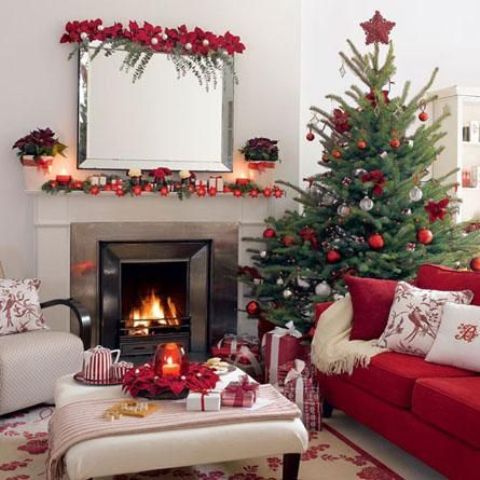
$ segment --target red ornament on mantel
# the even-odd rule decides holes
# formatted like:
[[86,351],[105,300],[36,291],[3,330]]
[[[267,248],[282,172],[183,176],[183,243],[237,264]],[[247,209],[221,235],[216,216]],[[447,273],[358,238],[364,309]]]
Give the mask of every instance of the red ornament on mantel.
[[168,196],[169,192],[168,187],[164,186],[163,185],[160,189],[160,195],[165,197]]
[[477,256],[477,257],[472,258],[470,262],[470,267],[473,271],[478,272],[480,272],[480,257]]
[[99,194],[100,193],[100,189],[97,185],[93,185],[92,187],[91,185],[89,192],[90,194],[95,196]]
[[333,264],[331,263],[336,263],[340,261],[342,257],[341,256],[340,252],[337,250],[331,250],[327,252],[326,257],[327,262]]
[[371,248],[375,250],[379,250],[383,248],[385,244],[383,236],[381,234],[375,233],[368,238],[368,243],[370,247]]
[[153,190],[153,186],[149,183],[145,185],[144,184],[143,190],[146,192],[152,192]]
[[257,198],[259,194],[258,190],[257,189],[253,189],[249,192],[249,196],[252,198]]
[[263,189],[263,193],[264,197],[269,198],[267,197],[271,197],[272,193],[272,189],[268,187],[267,187]]
[[136,185],[132,187],[132,193],[136,196],[140,196],[142,193],[142,187],[140,185]]
[[215,196],[217,195],[217,191],[216,187],[212,187],[214,186],[210,187],[209,186],[208,192],[209,196]]
[[233,192],[234,197],[238,198],[242,197],[242,191],[238,189],[235,189]]
[[276,231],[272,228],[268,227],[270,228],[266,228],[263,233],[263,238],[269,239],[277,237],[276,236]]
[[197,195],[197,196],[201,197],[205,197],[207,192],[206,188],[203,186],[199,186],[196,191]]
[[123,197],[125,194],[125,192],[122,187],[118,188],[115,192],[116,195],[120,197]]
[[422,228],[417,231],[417,239],[421,244],[426,245],[432,243],[433,239],[433,234],[431,230],[424,228]]
[[391,22],[385,19],[377,9],[374,15],[370,20],[360,23],[360,25],[365,32],[366,36],[366,44],[368,45],[372,43],[380,43],[389,44],[389,36],[390,32],[393,28],[395,26],[395,22]]

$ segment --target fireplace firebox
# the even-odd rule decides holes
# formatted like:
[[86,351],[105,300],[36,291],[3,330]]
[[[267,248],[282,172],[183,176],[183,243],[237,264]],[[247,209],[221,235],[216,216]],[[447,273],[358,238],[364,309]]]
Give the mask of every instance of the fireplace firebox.
[[180,343],[187,352],[200,353],[206,350],[209,325],[210,285],[211,273],[211,241],[176,241],[174,242],[100,242],[101,341],[103,345],[120,348],[123,357],[134,357],[151,356],[158,344],[168,342]]

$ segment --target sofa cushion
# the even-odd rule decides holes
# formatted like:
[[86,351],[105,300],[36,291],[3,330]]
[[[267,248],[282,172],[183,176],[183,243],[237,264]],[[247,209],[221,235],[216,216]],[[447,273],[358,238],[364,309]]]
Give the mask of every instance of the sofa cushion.
[[372,278],[363,278],[348,275],[344,277],[345,282],[348,287],[352,302],[354,315],[350,335],[350,340],[367,340],[376,339],[380,337],[386,327],[390,309],[394,299],[395,289],[398,282],[393,280],[378,279]]
[[426,362],[423,358],[392,352],[386,352],[377,355],[372,358],[369,366],[365,368],[357,368],[351,376],[345,375],[344,378],[351,383],[388,402],[402,408],[410,408],[413,389],[417,379],[431,377],[463,377],[473,375],[470,371]]
[[412,411],[421,419],[477,448],[480,448],[480,376],[471,376],[460,378],[429,378],[419,379],[414,388],[412,402]]
[[462,271],[453,270],[447,267],[428,264],[424,264],[418,269],[417,280],[417,287],[424,289],[429,289],[453,291],[468,289],[474,292],[474,297],[471,303],[474,305],[480,305],[480,272]]

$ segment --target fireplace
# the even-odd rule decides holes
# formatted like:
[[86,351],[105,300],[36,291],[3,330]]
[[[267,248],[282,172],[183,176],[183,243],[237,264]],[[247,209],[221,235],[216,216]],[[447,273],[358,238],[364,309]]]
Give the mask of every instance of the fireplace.
[[[123,358],[141,362],[150,358],[159,344],[170,342],[178,343],[195,358],[204,357],[212,344],[226,332],[236,332],[236,302],[237,228],[231,224],[193,224],[178,222],[168,224],[131,222],[120,224],[72,224],[71,275],[71,293],[94,312],[94,343],[121,350]],[[85,272],[74,267],[92,264],[92,271]]]

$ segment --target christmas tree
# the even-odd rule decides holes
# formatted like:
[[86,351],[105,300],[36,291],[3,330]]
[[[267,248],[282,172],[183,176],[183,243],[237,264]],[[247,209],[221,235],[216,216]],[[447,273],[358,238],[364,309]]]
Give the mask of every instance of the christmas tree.
[[247,305],[247,313],[252,317],[261,317],[281,326],[292,320],[297,327],[306,331],[313,320],[313,303],[336,298],[345,293],[344,274],[393,279],[413,279],[420,264],[427,262],[459,267],[478,250],[478,234],[464,234],[464,226],[455,223],[455,213],[459,200],[455,195],[455,184],[447,180],[454,172],[442,178],[429,178],[429,168],[442,148],[438,142],[445,134],[440,131],[443,116],[428,124],[427,104],[434,99],[426,96],[437,74],[435,69],[425,87],[409,98],[410,82],[406,83],[398,96],[393,97],[390,87],[395,70],[393,45],[388,36],[395,23],[385,20],[377,10],[372,19],[361,24],[366,34],[366,45],[374,44],[371,51],[364,55],[348,40],[351,55],[340,53],[343,63],[360,81],[360,85],[352,85],[344,98],[337,95],[326,96],[338,106],[331,113],[311,106],[313,117],[308,126],[307,141],[318,138],[323,149],[320,165],[326,167],[319,174],[309,178],[306,190],[285,182],[298,193],[296,200],[303,207],[297,211],[288,211],[279,219],[269,218],[262,238],[249,239],[259,247],[249,249],[255,266],[240,267],[240,279],[248,286],[253,298]]

